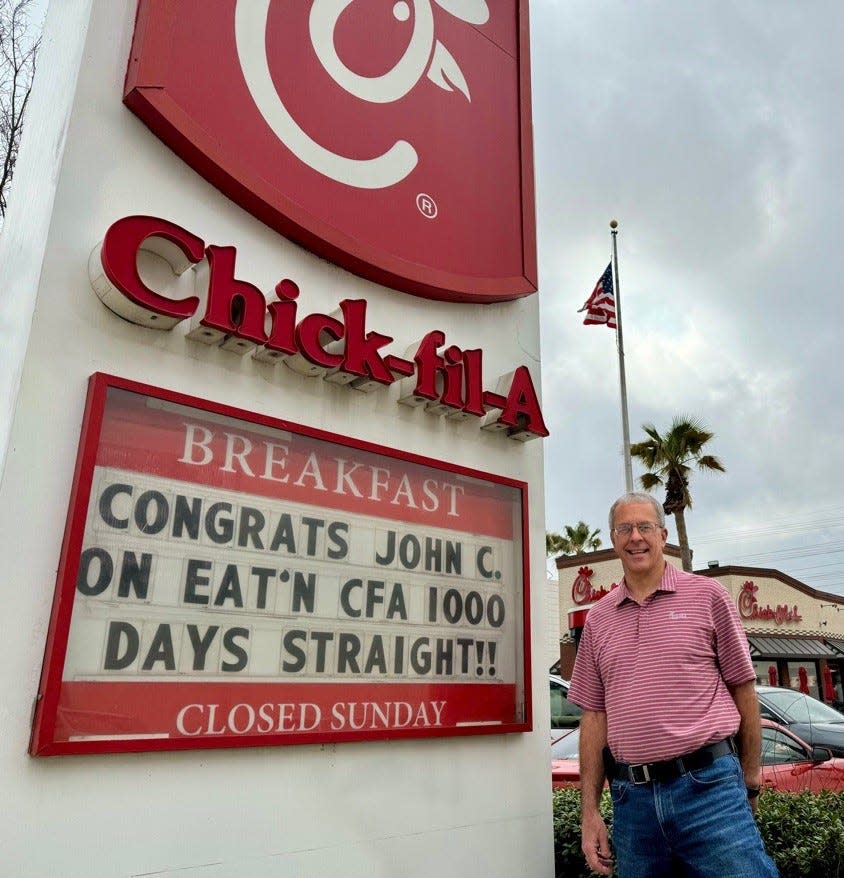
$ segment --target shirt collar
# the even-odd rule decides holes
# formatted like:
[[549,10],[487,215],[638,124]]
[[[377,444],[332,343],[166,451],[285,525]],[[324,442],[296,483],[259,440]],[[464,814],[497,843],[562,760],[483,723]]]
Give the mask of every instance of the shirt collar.
[[[678,571],[672,564],[665,562],[665,568],[659,585],[655,592],[675,592],[677,587]],[[615,602],[616,607],[620,606],[625,600],[634,600],[626,584],[626,579],[623,578],[618,588],[618,595]]]

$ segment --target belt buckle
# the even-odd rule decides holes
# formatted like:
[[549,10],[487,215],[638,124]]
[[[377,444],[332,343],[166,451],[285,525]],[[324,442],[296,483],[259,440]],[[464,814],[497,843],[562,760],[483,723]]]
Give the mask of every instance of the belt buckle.
[[[635,785],[644,785],[651,782],[651,778],[648,765],[646,764],[641,764],[639,765],[632,765],[628,767],[628,772],[629,780]],[[641,771],[642,779],[637,779],[636,773],[638,769]]]

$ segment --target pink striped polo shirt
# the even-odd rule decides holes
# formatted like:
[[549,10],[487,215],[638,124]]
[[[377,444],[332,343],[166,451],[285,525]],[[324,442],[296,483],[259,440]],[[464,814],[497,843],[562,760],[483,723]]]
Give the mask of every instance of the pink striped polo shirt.
[[617,761],[641,763],[677,757],[736,733],[741,719],[728,688],[756,679],[747,641],[737,611],[725,589],[714,579],[685,573],[667,563],[659,588],[640,605],[632,597],[624,581],[590,609],[576,658],[568,698],[585,709],[607,713],[608,744]]

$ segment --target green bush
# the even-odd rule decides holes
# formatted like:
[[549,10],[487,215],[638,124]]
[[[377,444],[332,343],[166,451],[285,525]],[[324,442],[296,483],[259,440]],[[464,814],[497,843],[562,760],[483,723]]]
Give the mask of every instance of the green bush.
[[798,794],[766,792],[761,796],[757,818],[767,851],[777,864],[781,878],[844,878],[844,793],[823,792],[816,795],[804,791]]
[[[594,874],[586,865],[584,856],[581,849],[580,822],[581,806],[580,791],[576,789],[559,789],[553,791],[553,815],[555,866],[555,877],[560,878],[586,878]],[[612,817],[610,794],[605,790],[601,803],[601,812],[610,830]]]
[[[816,795],[806,792],[794,794],[765,791],[760,797],[757,821],[768,852],[775,862],[782,878],[844,878],[844,792],[826,792]],[[580,791],[573,789],[560,789],[553,792],[553,813],[555,872],[556,878],[588,878],[593,874],[586,866],[580,843]],[[601,804],[601,812],[611,830],[611,806],[609,793],[605,790]]]

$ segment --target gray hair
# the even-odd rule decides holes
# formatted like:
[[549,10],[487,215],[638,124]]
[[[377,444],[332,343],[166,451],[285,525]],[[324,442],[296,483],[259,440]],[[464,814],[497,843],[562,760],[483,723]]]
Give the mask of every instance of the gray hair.
[[665,528],[665,515],[663,507],[651,494],[640,492],[631,492],[621,496],[611,505],[609,513],[609,529],[611,534],[614,526],[614,513],[619,506],[633,504],[650,504],[653,508],[660,526]]

